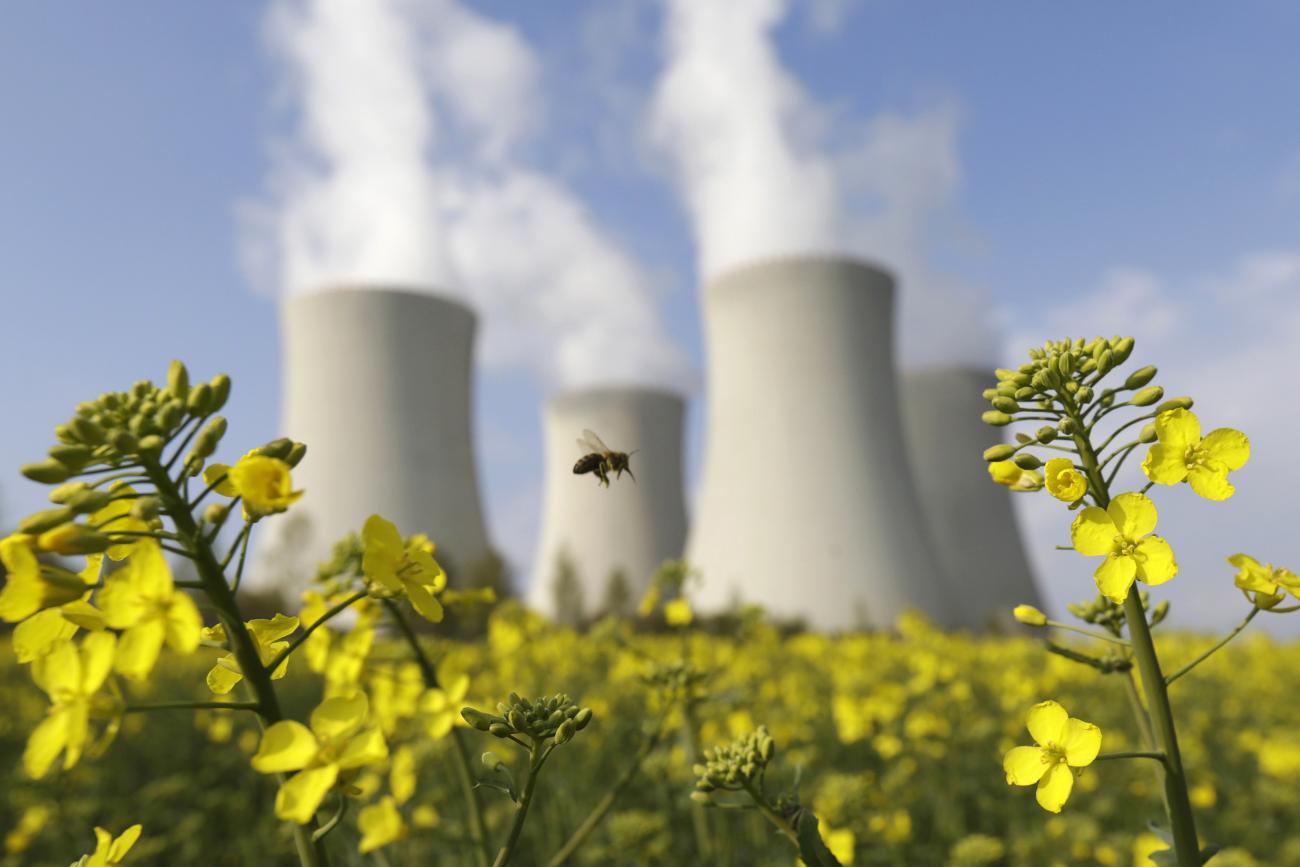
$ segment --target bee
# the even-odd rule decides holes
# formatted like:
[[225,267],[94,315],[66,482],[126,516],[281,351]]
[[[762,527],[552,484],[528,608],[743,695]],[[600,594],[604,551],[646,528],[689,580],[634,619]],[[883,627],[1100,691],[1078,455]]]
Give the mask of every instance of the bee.
[[617,479],[625,471],[636,481],[630,467],[630,456],[636,452],[627,453],[611,450],[592,430],[584,430],[582,436],[578,441],[578,446],[583,455],[574,465],[573,472],[578,475],[594,472],[602,486],[608,487],[609,483],[608,473],[614,472]]

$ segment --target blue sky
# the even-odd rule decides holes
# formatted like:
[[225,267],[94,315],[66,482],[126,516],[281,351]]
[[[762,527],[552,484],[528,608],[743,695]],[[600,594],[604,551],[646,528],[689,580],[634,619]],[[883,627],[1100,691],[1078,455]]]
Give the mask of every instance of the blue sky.
[[[960,297],[991,313],[1002,329],[992,355],[1051,334],[1127,331],[1140,336],[1139,356],[1162,365],[1170,391],[1196,393],[1209,427],[1230,423],[1250,432],[1257,448],[1232,505],[1215,506],[1173,496],[1161,519],[1185,566],[1170,595],[1196,625],[1217,623],[1234,603],[1221,557],[1240,549],[1299,566],[1287,434],[1300,414],[1280,395],[1300,361],[1300,118],[1296,110],[1300,63],[1291,38],[1300,28],[1300,7],[1283,2],[1102,4],[1071,10],[1049,4],[792,0],[769,43],[818,131],[812,153],[848,153],[873,135],[873,120],[932,118],[938,163],[913,163],[895,192],[924,212],[913,220],[915,245],[875,250],[869,232],[852,246],[900,267],[917,327],[903,330],[905,357],[930,358],[930,300]],[[266,33],[267,7],[259,3],[191,4],[85,4],[74,16],[47,3],[15,6],[0,34],[0,228],[5,328],[0,370],[8,408],[0,436],[0,517],[6,523],[43,503],[43,490],[19,478],[16,465],[42,456],[51,429],[79,400],[165,370],[168,359],[181,356],[200,375],[227,370],[237,384],[228,415],[242,445],[277,435],[279,385],[276,283],[256,285],[245,265],[249,203],[277,204],[273,180],[285,169],[284,143],[297,135],[296,97]],[[708,234],[697,221],[676,153],[653,135],[656,86],[665,70],[665,11],[653,0],[429,3],[422,26],[436,38],[449,9],[494,33],[511,33],[515,51],[532,58],[530,115],[499,156],[482,156],[494,128],[454,119],[438,127],[438,157],[465,165],[466,183],[522,170],[551,180],[567,199],[586,206],[588,236],[625,256],[658,320],[659,337],[698,372],[703,363],[695,289]],[[486,364],[479,389],[480,459],[494,536],[526,575],[540,482],[539,399],[557,374],[537,354]],[[1031,545],[1051,544],[1062,516],[1022,502]],[[1066,602],[1080,571],[1042,556],[1052,598]],[[699,406],[693,412],[690,455],[699,455]],[[868,194],[863,207],[893,227],[890,203],[878,214]],[[878,164],[867,193],[884,188]]]

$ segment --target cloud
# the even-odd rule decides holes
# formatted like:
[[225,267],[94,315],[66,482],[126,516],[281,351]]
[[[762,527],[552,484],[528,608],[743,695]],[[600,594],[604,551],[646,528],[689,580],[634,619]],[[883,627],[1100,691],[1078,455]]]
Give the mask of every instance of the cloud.
[[817,253],[857,256],[882,261],[899,275],[902,288],[902,352],[905,362],[988,361],[996,351],[988,326],[992,312],[985,292],[930,266],[937,247],[949,240],[961,178],[957,141],[959,114],[954,104],[932,105],[912,113],[886,110],[864,123],[846,123],[811,96],[781,62],[773,33],[790,12],[787,0],[668,0],[664,39],[665,65],[650,108],[649,137],[670,158],[673,176],[694,228],[700,278],[705,280],[739,264],[775,256]]
[[336,284],[416,286],[460,296],[481,313],[484,362],[532,369],[548,387],[569,388],[600,383],[642,383],[687,388],[693,379],[684,353],[667,334],[649,270],[602,228],[580,197],[560,180],[530,164],[528,153],[547,127],[540,64],[532,48],[515,28],[452,0],[276,0],[267,17],[268,41],[285,77],[294,125],[275,150],[267,200],[245,206],[246,264],[260,281],[281,292],[308,291]]
[[[1300,488],[1300,462],[1294,461],[1294,431],[1300,424],[1300,404],[1294,399],[1293,371],[1300,369],[1300,250],[1258,252],[1244,255],[1221,272],[1176,280],[1136,268],[1115,269],[1072,301],[1052,305],[1025,321],[1008,344],[1004,363],[1018,365],[1026,349],[1049,337],[1132,334],[1138,341],[1130,367],[1156,363],[1167,393],[1193,395],[1204,430],[1229,426],[1246,432],[1252,443],[1252,460],[1233,476],[1238,492],[1226,503],[1201,500],[1184,487],[1152,489],[1160,513],[1159,531],[1174,545],[1181,574],[1157,593],[1172,600],[1179,625],[1205,627],[1225,626],[1225,612],[1246,608],[1223,559],[1239,550],[1288,567],[1300,566],[1300,541],[1292,530],[1297,517],[1294,492]],[[1068,518],[1046,497],[1017,497],[1017,504],[1034,561],[1058,608],[1091,595],[1091,561],[1051,547],[1067,542]],[[1125,466],[1119,481],[1134,490],[1145,483],[1136,457]],[[1266,618],[1271,629],[1295,629],[1300,626]]]

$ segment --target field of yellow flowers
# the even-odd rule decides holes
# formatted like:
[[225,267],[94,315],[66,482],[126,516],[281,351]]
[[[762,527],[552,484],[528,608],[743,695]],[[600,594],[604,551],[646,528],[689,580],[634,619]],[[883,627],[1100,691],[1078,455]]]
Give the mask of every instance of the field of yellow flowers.
[[[562,688],[594,711],[594,722],[547,767],[520,850],[519,864],[544,864],[633,759],[662,710],[646,674],[685,658],[702,676],[686,713],[675,703],[663,723],[664,735],[571,863],[613,865],[696,864],[791,865],[795,855],[754,811],[699,809],[691,800],[694,752],[765,724],[777,746],[766,780],[771,791],[795,787],[821,820],[823,835],[844,863],[860,865],[1143,865],[1156,840],[1145,830],[1156,781],[1143,762],[1110,762],[1086,769],[1062,814],[1046,817],[1024,790],[1007,788],[1000,764],[1004,751],[1024,739],[1023,714],[1041,695],[1054,695],[1067,707],[1087,708],[1116,750],[1130,727],[1120,677],[1080,676],[1079,667],[1023,637],[975,637],[938,631],[919,619],[903,621],[892,634],[830,636],[782,633],[759,623],[733,635],[636,633],[627,622],[605,622],[587,635],[554,628],[510,604],[493,613],[485,640],[470,643],[424,639],[444,678],[468,676],[465,704],[489,708],[509,690],[531,695]],[[261,736],[252,714],[183,711],[128,715],[104,754],[57,776],[32,781],[19,771],[25,741],[46,712],[47,699],[14,661],[5,640],[0,663],[0,758],[8,778],[0,799],[4,867],[64,865],[88,848],[88,828],[145,825],[130,863],[277,865],[295,863],[291,841],[274,812],[275,791],[248,764]],[[1179,683],[1183,754],[1198,771],[1193,794],[1206,837],[1230,847],[1215,858],[1216,866],[1300,864],[1300,707],[1278,702],[1277,677],[1300,664],[1300,645],[1253,635],[1231,645]],[[473,864],[462,802],[449,756],[452,738],[406,738],[421,747],[359,778],[360,789],[392,788],[410,819],[407,837],[381,849],[383,861],[356,854],[356,831],[342,826],[334,833],[355,843],[335,846],[335,864]],[[398,646],[379,641],[365,654],[361,679],[393,744],[412,726],[428,726],[418,669]],[[189,658],[165,657],[148,685],[160,695],[191,694],[219,653],[203,650]],[[323,678],[298,666],[281,683],[292,712],[305,714],[320,698]],[[1169,634],[1158,639],[1163,657],[1189,659],[1212,642],[1209,638]],[[516,762],[497,740],[457,723],[476,748]],[[489,826],[504,823],[510,801],[486,797]],[[415,776],[413,790],[390,780],[398,763]],[[351,651],[336,641],[330,653],[341,666]]]

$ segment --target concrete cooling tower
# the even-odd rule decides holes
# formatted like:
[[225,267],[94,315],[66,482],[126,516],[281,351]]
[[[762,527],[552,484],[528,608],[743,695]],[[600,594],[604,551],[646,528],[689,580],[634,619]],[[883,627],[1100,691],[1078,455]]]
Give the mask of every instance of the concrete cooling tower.
[[980,393],[992,383],[991,370],[956,366],[910,370],[901,375],[902,405],[912,467],[937,556],[941,562],[959,625],[978,628],[997,623],[1012,623],[1010,611],[1017,603],[1040,604],[1040,598],[1014,516],[1010,491],[991,482],[981,453],[996,441],[996,433],[979,419],[987,406]]
[[[679,395],[651,388],[603,387],[568,392],[551,397],[544,410],[545,486],[539,548],[529,598],[531,606],[565,622],[600,614],[619,604],[635,606],[662,560],[682,557],[687,528],[684,496],[682,452],[684,401]],[[636,478],[612,479],[609,488],[600,487],[594,475],[574,475],[571,468],[581,455],[576,442],[585,428],[594,431],[611,449],[636,452],[630,463]]]
[[941,624],[951,621],[950,609],[908,468],[900,417],[893,352],[894,286],[889,273],[846,258],[810,256],[777,259],[726,271],[703,287],[703,305],[708,357],[708,432],[702,479],[686,558],[705,578],[696,600],[707,610],[722,610],[737,602],[758,603],[779,617],[800,617],[816,629],[891,625],[904,610],[919,609]]
[[284,434],[308,445],[307,457],[294,471],[294,484],[306,494],[285,516],[267,522],[260,550],[258,579],[282,585],[302,586],[341,535],[359,531],[367,516],[377,512],[395,523],[403,534],[424,532],[437,542],[439,559],[453,580],[487,556],[489,547],[483,519],[471,437],[471,382],[475,315],[463,304],[427,293],[374,287],[355,287],[293,295],[282,305]]

